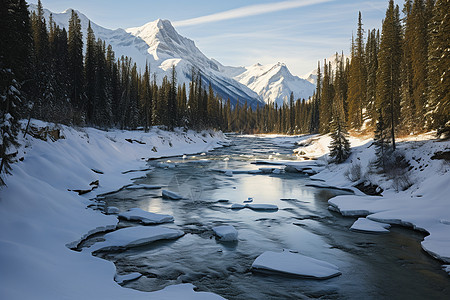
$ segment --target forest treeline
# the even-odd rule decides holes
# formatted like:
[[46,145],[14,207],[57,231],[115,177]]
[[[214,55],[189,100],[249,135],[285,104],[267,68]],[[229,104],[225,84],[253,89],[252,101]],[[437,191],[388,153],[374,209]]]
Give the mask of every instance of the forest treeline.
[[323,133],[346,134],[348,129],[374,131],[382,145],[389,144],[395,149],[395,135],[423,132],[430,129],[448,133],[450,127],[449,72],[449,0],[406,0],[402,11],[390,1],[380,30],[365,30],[359,13],[356,35],[352,41],[350,58],[336,54],[335,62],[318,63],[317,89],[310,99],[294,99],[293,93],[281,107],[271,104],[251,108],[246,102],[233,105],[215,94],[212,87],[202,84],[207,80],[200,70],[193,69],[189,86],[177,84],[176,68],[172,68],[170,76],[163,77],[160,85],[148,65],[141,71],[129,57],[116,57],[112,47],[96,37],[89,23],[86,36],[82,35],[80,19],[73,9],[67,30],[56,25],[51,16],[47,23],[40,0],[36,10],[30,14],[25,0],[0,0],[0,129],[2,134],[0,149],[0,173],[8,172],[14,158],[20,119],[35,118],[52,122],[104,128],[146,129],[154,125],[163,125],[169,130],[178,126],[197,129],[210,127],[222,130],[259,133],[275,132],[292,134],[307,133]]

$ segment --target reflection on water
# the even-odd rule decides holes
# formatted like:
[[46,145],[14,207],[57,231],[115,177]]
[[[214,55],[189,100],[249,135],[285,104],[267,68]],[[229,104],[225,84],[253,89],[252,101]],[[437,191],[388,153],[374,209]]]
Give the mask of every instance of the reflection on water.
[[[288,139],[279,138],[275,139],[241,136],[231,136],[235,146],[214,151],[205,156],[190,157],[170,160],[178,166],[171,168],[157,168],[138,182],[165,186],[169,189],[188,198],[179,201],[162,199],[160,190],[124,190],[106,199],[108,205],[119,207],[123,211],[136,206],[148,211],[173,215],[176,222],[164,226],[182,229],[187,234],[176,241],[165,241],[117,253],[103,253],[103,257],[115,262],[119,273],[139,272],[145,275],[139,280],[127,283],[126,287],[147,291],[157,290],[174,283],[191,282],[203,291],[211,291],[230,299],[298,299],[317,298],[336,299],[359,298],[369,299],[396,298],[412,298],[442,299],[450,297],[450,280],[437,261],[424,254],[420,247],[423,234],[395,226],[387,235],[371,235],[352,232],[348,230],[355,219],[343,217],[327,210],[327,199],[344,192],[333,190],[320,189],[304,186],[311,181],[304,175],[287,173],[258,175],[240,174],[229,177],[212,169],[254,170],[260,167],[250,162],[279,153],[279,159],[292,159],[291,155],[294,144]],[[280,251],[284,248],[293,249],[300,253],[338,265],[343,275],[324,281],[318,281],[278,276],[253,274],[250,269],[253,260],[265,250]],[[233,225],[239,231],[239,241],[234,243],[221,243],[214,238],[211,227],[223,224]],[[257,212],[249,209],[235,210],[228,209],[231,203],[240,203],[252,197],[254,203],[276,204],[280,209],[275,212]],[[153,165],[158,166],[159,161],[152,161]],[[219,202],[226,198],[230,203]]]

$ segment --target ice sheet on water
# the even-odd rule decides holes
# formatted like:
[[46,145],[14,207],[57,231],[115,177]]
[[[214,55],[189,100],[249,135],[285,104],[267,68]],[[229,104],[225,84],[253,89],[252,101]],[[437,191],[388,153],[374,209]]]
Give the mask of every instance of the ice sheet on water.
[[278,206],[277,205],[269,204],[246,204],[246,207],[252,209],[252,210],[261,211],[273,211],[278,210]]
[[166,190],[162,190],[162,197],[167,199],[178,200],[182,199],[184,198],[180,195],[174,192]]
[[292,252],[288,250],[283,250],[283,252],[279,252],[267,251],[256,258],[252,265],[252,269],[256,271],[279,273],[314,279],[326,279],[337,276],[341,274],[337,266],[324,261],[319,260],[297,253]]
[[127,186],[126,189],[130,190],[139,189],[161,189],[161,186],[159,185],[140,184],[134,184],[136,185]]
[[147,225],[153,224],[157,224],[173,222],[174,220],[173,216],[164,214],[159,214],[146,211],[143,210],[139,208],[132,208],[126,212],[119,214],[119,217],[132,221],[139,221]]
[[151,243],[160,240],[175,239],[184,235],[183,231],[168,228],[159,226],[154,227],[139,226],[135,227],[131,227],[125,228],[109,233],[104,236],[105,241],[94,244],[91,248],[87,249],[92,252],[99,250],[104,250],[136,247]]
[[362,232],[375,233],[388,233],[391,226],[390,224],[382,223],[378,222],[365,218],[358,218],[353,224],[350,229],[350,230]]
[[233,226],[229,225],[223,225],[221,226],[213,227],[212,229],[217,236],[218,236],[221,241],[236,241],[238,238],[238,232]]
[[269,204],[260,204],[246,203],[245,205],[236,203],[234,204],[232,204],[230,208],[233,209],[239,209],[248,208],[257,211],[276,211],[278,210],[278,206],[277,205]]

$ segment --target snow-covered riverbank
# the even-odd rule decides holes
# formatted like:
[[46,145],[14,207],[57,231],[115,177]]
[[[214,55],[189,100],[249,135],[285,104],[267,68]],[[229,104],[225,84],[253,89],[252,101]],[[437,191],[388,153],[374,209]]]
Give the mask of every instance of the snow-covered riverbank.
[[[225,140],[224,134],[213,132],[203,132],[183,131],[167,132],[154,128],[148,133],[141,131],[102,131],[91,128],[75,129],[64,126],[59,126],[61,137],[52,142],[49,135],[46,141],[29,136],[20,140],[21,146],[17,157],[19,161],[13,165],[13,175],[6,178],[7,187],[0,190],[0,299],[196,299],[223,299],[211,293],[194,292],[192,284],[182,284],[168,287],[162,291],[147,293],[121,287],[114,281],[115,267],[112,263],[93,256],[89,253],[72,251],[66,246],[73,246],[83,237],[94,232],[115,228],[118,221],[117,216],[111,216],[86,208],[96,195],[118,189],[127,184],[131,183],[131,179],[145,175],[146,159],[204,152],[220,146]],[[72,190],[90,190],[95,186],[99,186],[91,192],[80,196]],[[34,128],[42,128],[50,125],[39,121],[32,121]]]
[[[450,152],[450,141],[435,140],[432,134],[422,135],[399,139],[398,148],[404,155],[410,166],[403,172],[390,179],[384,175],[373,171],[371,165],[375,158],[375,150],[371,139],[351,137],[352,153],[349,159],[344,163],[339,165],[327,163],[328,155],[329,136],[315,136],[299,143],[300,147],[296,151],[301,156],[318,158],[317,161],[294,162],[292,165],[299,169],[307,165],[316,173],[311,178],[319,181],[319,184],[354,190],[357,194],[338,196],[329,200],[330,210],[335,210],[346,216],[365,216],[369,219],[380,222],[406,226],[429,233],[421,244],[423,249],[436,258],[446,263],[450,263],[450,162],[439,157],[438,152]],[[358,183],[364,186],[379,186],[378,191],[383,191],[381,196],[367,196],[355,188]]]

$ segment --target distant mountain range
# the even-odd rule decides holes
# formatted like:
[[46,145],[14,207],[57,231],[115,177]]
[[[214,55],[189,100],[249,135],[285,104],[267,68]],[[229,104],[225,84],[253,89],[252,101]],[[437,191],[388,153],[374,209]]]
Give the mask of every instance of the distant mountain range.
[[[159,19],[139,27],[111,30],[98,25],[80,12],[76,11],[81,21],[83,35],[85,38],[89,21],[96,37],[101,39],[112,46],[117,58],[123,55],[132,58],[143,71],[146,63],[150,66],[151,73],[155,73],[159,84],[164,76],[169,75],[173,64],[176,68],[178,84],[186,83],[188,88],[193,68],[200,71],[205,85],[211,84],[214,91],[224,99],[229,98],[233,106],[238,98],[241,105],[245,100],[252,107],[266,103],[275,103],[281,105],[288,100],[292,91],[295,99],[302,98],[307,99],[312,95],[315,88],[314,81],[310,82],[297,76],[292,75],[285,64],[281,63],[270,65],[264,65],[257,64],[247,67],[236,67],[224,66],[217,61],[207,57],[198,49],[193,41],[178,34],[170,21]],[[68,9],[61,13],[54,13],[44,8],[44,15],[47,21],[51,13],[56,24],[67,29],[72,9]],[[37,10],[36,5],[30,4],[30,10]]]

